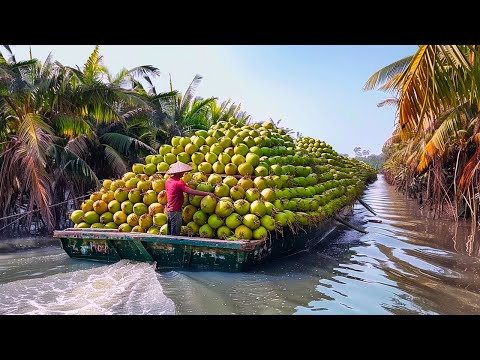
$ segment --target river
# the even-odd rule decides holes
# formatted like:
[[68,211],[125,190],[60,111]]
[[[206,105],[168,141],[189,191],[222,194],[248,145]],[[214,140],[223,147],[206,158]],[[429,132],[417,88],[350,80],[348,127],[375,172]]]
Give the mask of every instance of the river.
[[[363,198],[376,212],[376,217],[359,204],[354,207],[353,215],[346,220],[368,231],[366,235],[341,226],[313,250],[269,263],[248,272],[238,273],[170,271],[157,273],[152,265],[123,260],[112,265],[70,259],[52,239],[44,238],[44,247],[11,252],[0,253],[0,314],[293,314],[304,315],[339,314],[480,314],[480,262],[479,235],[475,240],[467,223],[435,219],[413,200],[407,200],[386,183],[381,175],[378,180],[367,189]],[[25,243],[32,239],[19,239]],[[374,219],[382,222],[369,222]]]

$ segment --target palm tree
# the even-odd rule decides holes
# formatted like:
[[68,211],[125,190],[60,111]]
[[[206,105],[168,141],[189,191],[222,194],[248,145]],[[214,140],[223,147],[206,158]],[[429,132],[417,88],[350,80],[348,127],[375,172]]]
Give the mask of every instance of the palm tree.
[[[31,211],[35,208],[40,209],[41,217],[49,230],[53,229],[56,222],[49,206],[55,201],[62,200],[65,193],[83,194],[98,183],[98,177],[124,174],[128,161],[138,161],[140,156],[156,151],[139,138],[146,134],[139,132],[138,124],[156,108],[152,104],[163,96],[148,96],[138,90],[137,76],[150,77],[158,75],[158,69],[150,66],[137,67],[131,70],[123,70],[113,78],[103,66],[97,45],[82,69],[74,69],[53,61],[49,55],[43,64],[35,59],[23,62],[17,62],[7,46],[10,57],[8,61],[0,54],[0,154],[0,175],[2,179],[0,186],[0,217],[12,214],[25,205],[24,210]],[[29,214],[24,225],[28,228],[32,218]]]
[[[2,180],[0,184],[0,217],[6,216],[24,204],[22,200],[26,199],[26,211],[32,211],[34,207],[38,208],[49,229],[52,229],[53,221],[52,213],[49,208],[52,198],[51,184],[52,179],[46,170],[48,149],[53,143],[53,131],[45,115],[50,111],[49,102],[53,91],[58,83],[49,56],[43,66],[37,60],[31,59],[25,62],[16,62],[15,57],[11,55],[8,61],[0,54],[2,73],[0,84],[1,101],[0,105],[2,122],[7,125],[3,135],[4,142],[0,156],[0,176]],[[28,215],[27,223],[31,222],[32,215]],[[6,46],[7,52],[11,50]]]
[[[365,86],[366,91],[379,86],[384,90],[393,92],[398,98],[398,116],[399,134],[403,141],[412,140],[415,145],[409,157],[415,165],[414,173],[419,174],[425,171],[434,173],[433,182],[437,189],[442,189],[435,195],[438,201],[443,198],[450,199],[450,193],[454,192],[454,198],[461,201],[465,200],[473,211],[473,201],[479,182],[477,171],[480,165],[479,157],[477,153],[479,142],[480,117],[478,104],[480,85],[479,79],[480,72],[478,46],[474,45],[421,45],[413,56],[403,59],[380,70],[371,77]],[[445,176],[443,170],[450,165],[452,174]],[[448,186],[448,182],[453,182],[453,190]]]
[[[200,129],[204,129],[208,128],[208,124],[207,113],[209,105],[215,101],[216,97],[211,97],[206,99],[194,98],[195,91],[203,77],[197,74],[194,78],[184,94],[178,94],[174,106],[173,110],[170,114],[169,136],[176,135],[183,136],[190,132]],[[171,91],[173,91],[171,80],[170,82]]]
[[209,111],[207,115],[208,119],[208,127],[217,123],[220,121],[228,121],[232,117],[237,118],[237,124],[241,124],[244,125],[250,119],[250,115],[246,115],[245,111],[241,111],[241,104],[231,103],[231,99],[227,99],[229,100],[224,101],[219,105],[216,100],[209,104]]
[[149,87],[148,91],[141,82],[135,79],[133,89],[147,98],[151,107],[151,111],[138,114],[128,122],[129,132],[135,135],[140,140],[157,150],[163,144],[169,140],[167,131],[171,122],[169,114],[174,113],[175,104],[178,93],[178,91],[172,89],[170,92],[158,93],[152,79],[147,75],[143,77]]

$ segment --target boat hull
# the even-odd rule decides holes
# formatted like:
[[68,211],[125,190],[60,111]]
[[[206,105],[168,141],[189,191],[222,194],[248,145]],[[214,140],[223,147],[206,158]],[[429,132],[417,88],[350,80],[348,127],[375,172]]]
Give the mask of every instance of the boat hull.
[[[172,270],[176,269],[195,270],[245,271],[256,265],[275,259],[287,256],[310,249],[323,240],[338,224],[334,219],[330,218],[306,229],[287,229],[282,233],[274,233],[272,237],[264,240],[236,241],[191,237],[147,234],[143,233],[126,233],[115,230],[97,229],[77,229],[73,228],[54,232],[54,237],[59,238],[62,248],[71,258],[91,260],[112,263],[124,259],[140,261],[156,262],[157,270]],[[344,208],[341,212],[345,213],[352,210]]]

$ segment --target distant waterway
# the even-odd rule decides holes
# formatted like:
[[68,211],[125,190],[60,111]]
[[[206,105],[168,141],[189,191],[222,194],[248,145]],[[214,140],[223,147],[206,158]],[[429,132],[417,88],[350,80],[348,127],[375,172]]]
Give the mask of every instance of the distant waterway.
[[[380,175],[378,180],[367,189],[363,198],[376,212],[376,217],[357,203],[347,221],[369,232],[365,234],[340,226],[313,250],[263,265],[248,272],[238,273],[172,271],[157,273],[152,265],[123,260],[113,265],[70,259],[52,238],[27,238],[16,240],[26,248],[12,252],[6,245],[0,246],[0,295],[0,314],[303,314],[310,315],[333,314],[480,314],[480,257],[479,236],[473,236],[469,224],[435,219],[412,200],[407,200],[386,183]],[[39,248],[29,248],[39,244],[44,244]]]

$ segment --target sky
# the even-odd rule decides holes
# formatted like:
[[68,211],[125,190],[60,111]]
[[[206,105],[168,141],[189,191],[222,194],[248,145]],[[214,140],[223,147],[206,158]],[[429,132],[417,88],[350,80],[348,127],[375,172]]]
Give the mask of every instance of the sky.
[[[111,73],[117,73],[123,68],[129,69],[142,65],[153,65],[162,73],[155,81],[157,91],[169,91],[169,75],[171,75],[174,89],[184,93],[197,73],[203,78],[194,95],[204,97],[217,97],[220,102],[228,99],[241,104],[241,109],[250,114],[255,122],[262,122],[271,119],[275,121],[281,120],[280,125],[303,135],[320,139],[331,145],[337,152],[354,156],[353,149],[358,146],[372,154],[380,154],[384,143],[390,137],[395,125],[395,108],[391,106],[377,107],[378,103],[392,95],[378,90],[364,91],[363,86],[373,73],[397,60],[415,53],[418,45],[100,45],[100,52],[103,57],[103,63]],[[83,67],[95,45],[12,45],[17,61],[28,59],[30,48],[33,56],[43,62],[51,52],[53,59],[65,65]]]

